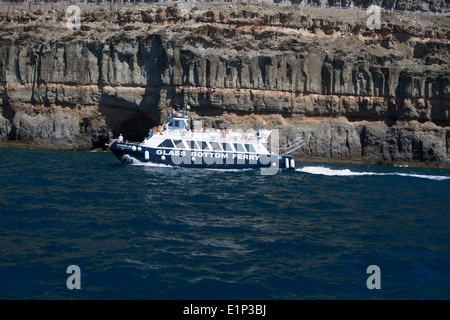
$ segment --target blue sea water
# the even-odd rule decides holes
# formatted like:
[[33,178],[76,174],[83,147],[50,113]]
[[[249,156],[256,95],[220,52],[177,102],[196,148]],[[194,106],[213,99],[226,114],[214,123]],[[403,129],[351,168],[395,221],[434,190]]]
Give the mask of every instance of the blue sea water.
[[[230,171],[214,171],[145,165],[121,165],[111,153],[0,148],[0,299],[327,299],[450,299],[450,169],[309,163],[297,163],[296,171],[282,171],[274,175],[261,175],[258,170]],[[79,266],[81,289],[69,290],[65,282],[72,274],[65,272],[70,265]],[[380,289],[369,289],[367,267],[378,265]]]

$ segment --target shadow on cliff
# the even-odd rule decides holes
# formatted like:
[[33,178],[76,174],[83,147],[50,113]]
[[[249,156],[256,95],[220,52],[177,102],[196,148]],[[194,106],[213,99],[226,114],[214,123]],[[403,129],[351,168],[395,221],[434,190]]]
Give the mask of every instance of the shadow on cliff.
[[3,97],[3,105],[0,106],[1,112],[2,117],[8,121],[10,123],[11,127],[9,131],[8,133],[7,131],[7,140],[11,141],[15,140],[17,128],[14,126],[13,121],[15,114],[15,112],[12,107],[9,103],[9,97],[5,94]]
[[[145,92],[136,101],[129,97],[118,94],[114,95],[106,95],[103,91],[99,104],[99,110],[104,117],[107,124],[111,129],[115,137],[122,133],[126,140],[137,141],[141,141],[147,136],[150,129],[161,123],[161,111],[158,107],[160,103],[162,82],[161,77],[168,64],[167,54],[164,48],[160,35],[149,35],[149,36],[139,40],[139,47],[137,57],[137,62],[139,69],[146,74]],[[104,84],[103,79],[99,79],[99,85],[101,88]],[[126,63],[126,60],[119,62]]]

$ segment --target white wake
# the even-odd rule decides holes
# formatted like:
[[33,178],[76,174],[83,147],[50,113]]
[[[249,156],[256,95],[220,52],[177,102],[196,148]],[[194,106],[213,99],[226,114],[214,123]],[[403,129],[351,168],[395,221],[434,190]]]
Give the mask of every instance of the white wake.
[[297,172],[302,172],[312,174],[330,176],[371,176],[369,175],[378,176],[399,176],[421,178],[440,181],[450,179],[450,176],[442,176],[422,174],[394,172],[390,173],[365,172],[360,172],[352,171],[349,169],[332,169],[327,167],[317,166],[308,166],[296,169]]

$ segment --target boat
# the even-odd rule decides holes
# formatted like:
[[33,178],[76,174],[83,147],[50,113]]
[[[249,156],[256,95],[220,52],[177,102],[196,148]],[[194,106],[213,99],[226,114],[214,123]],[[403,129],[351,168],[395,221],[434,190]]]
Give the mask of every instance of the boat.
[[264,129],[244,132],[239,130],[191,128],[189,124],[189,107],[185,106],[181,111],[172,113],[164,124],[151,129],[144,141],[140,142],[123,141],[122,136],[109,142],[107,146],[120,161],[125,164],[137,161],[141,162],[195,168],[218,169],[266,169],[268,174],[279,169],[295,169],[295,161],[291,155],[279,155],[268,150],[267,146],[272,130]]

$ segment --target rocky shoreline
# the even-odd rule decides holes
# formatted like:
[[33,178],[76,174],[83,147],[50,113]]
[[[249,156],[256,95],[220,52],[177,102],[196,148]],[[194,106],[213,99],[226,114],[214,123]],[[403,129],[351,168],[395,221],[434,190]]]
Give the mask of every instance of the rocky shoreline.
[[64,10],[47,9],[33,12],[11,10],[0,13],[0,142],[4,145],[17,143],[76,149],[101,148],[109,139],[122,133],[130,140],[142,140],[150,128],[164,121],[173,108],[179,108],[188,103],[192,107],[194,119],[216,128],[231,127],[242,129],[257,128],[265,118],[270,127],[280,129],[280,146],[301,139],[306,143],[293,154],[297,159],[329,161],[352,161],[385,164],[413,164],[450,167],[450,78],[449,61],[450,19],[446,16],[382,13],[380,30],[369,30],[366,25],[367,15],[363,12],[304,9],[282,6],[226,3],[222,5],[194,4],[164,4],[115,10],[83,9],[80,30],[70,30],[64,26]]

